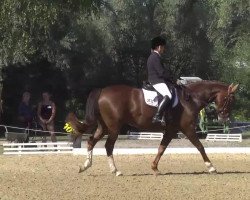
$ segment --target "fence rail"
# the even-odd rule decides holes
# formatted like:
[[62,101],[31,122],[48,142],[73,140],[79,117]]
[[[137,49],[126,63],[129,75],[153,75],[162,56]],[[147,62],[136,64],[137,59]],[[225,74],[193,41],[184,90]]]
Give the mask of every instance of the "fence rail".
[[130,139],[141,139],[156,140],[161,140],[163,137],[163,133],[159,132],[129,132],[128,137]]
[[207,134],[206,140],[209,141],[233,141],[242,142],[242,134]]
[[4,143],[3,146],[3,154],[6,155],[15,154],[19,155],[24,154],[47,154],[66,153],[72,153],[73,150],[72,143],[64,142],[58,142],[54,143]]

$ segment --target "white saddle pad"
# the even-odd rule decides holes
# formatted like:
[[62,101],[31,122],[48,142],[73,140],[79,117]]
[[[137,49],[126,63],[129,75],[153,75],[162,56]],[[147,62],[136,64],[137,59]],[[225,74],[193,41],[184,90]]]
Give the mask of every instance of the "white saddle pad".
[[[145,103],[150,106],[157,107],[158,107],[158,96],[156,91],[151,91],[143,89],[142,89],[144,96]],[[178,103],[178,96],[176,95],[171,98],[174,98],[174,103],[173,101],[172,107],[175,107]],[[177,92],[174,93],[177,94]]]

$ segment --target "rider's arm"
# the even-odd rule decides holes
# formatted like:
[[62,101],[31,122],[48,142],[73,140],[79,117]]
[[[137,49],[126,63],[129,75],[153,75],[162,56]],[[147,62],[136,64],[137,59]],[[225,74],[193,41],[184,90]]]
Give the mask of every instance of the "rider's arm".
[[159,77],[164,78],[164,69],[161,62],[159,57],[155,57],[152,61],[152,64]]
[[41,115],[41,109],[42,103],[41,102],[38,104],[37,115],[40,121],[41,119],[42,123],[44,120]]
[[50,122],[55,118],[56,111],[56,107],[54,101],[52,104],[52,113],[50,119],[47,121]]

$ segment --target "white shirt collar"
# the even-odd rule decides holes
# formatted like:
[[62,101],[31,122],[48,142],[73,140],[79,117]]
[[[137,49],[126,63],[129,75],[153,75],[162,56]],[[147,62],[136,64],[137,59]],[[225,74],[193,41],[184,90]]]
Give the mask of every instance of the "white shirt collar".
[[154,50],[153,52],[157,53],[160,57],[161,55],[158,51]]
[[156,53],[159,55],[160,55],[158,51],[154,50],[152,51]]

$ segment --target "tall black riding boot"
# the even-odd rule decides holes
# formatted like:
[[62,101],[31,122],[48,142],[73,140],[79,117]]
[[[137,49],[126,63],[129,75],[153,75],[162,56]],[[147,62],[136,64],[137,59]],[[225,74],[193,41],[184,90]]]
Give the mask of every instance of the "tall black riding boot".
[[170,101],[171,99],[167,96],[165,96],[161,102],[158,107],[157,113],[155,115],[152,120],[152,123],[156,123],[159,122],[163,125],[165,125],[165,121],[163,117],[162,116],[163,112],[166,107],[166,106]]

